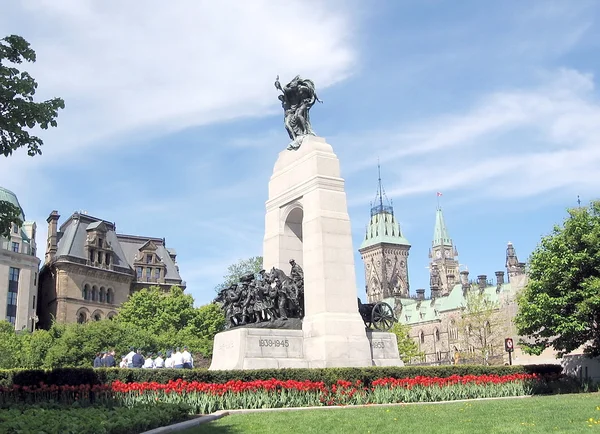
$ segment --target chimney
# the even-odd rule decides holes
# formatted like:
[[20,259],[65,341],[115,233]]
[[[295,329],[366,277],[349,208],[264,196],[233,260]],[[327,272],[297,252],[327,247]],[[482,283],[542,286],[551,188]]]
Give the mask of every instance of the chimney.
[[47,219],[48,227],[48,235],[46,252],[45,257],[45,263],[50,262],[54,257],[57,251],[58,235],[58,221],[60,217],[57,210],[53,210]]
[[468,286],[469,282],[468,275],[469,277],[469,271],[465,270],[464,270],[460,272],[460,278],[461,284],[464,288],[464,286]]
[[504,284],[504,271],[496,271],[495,273],[497,282],[497,286],[500,286]]
[[450,291],[454,286],[456,284],[455,280],[455,276],[453,273],[449,273],[446,277],[447,277],[448,290]]
[[425,289],[424,289],[421,288],[416,290],[417,295],[417,299],[422,300],[424,300],[425,296]]
[[480,291],[483,291],[487,285],[487,275],[478,275],[477,280],[477,284]]

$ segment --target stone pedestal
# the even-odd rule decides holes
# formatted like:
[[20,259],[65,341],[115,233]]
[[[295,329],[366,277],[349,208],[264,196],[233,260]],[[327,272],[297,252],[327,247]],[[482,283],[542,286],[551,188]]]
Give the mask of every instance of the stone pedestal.
[[265,234],[263,250],[263,263],[266,270],[274,266],[287,272],[290,268],[289,259],[294,259],[304,268],[305,314],[303,322],[304,352],[310,367],[349,366],[368,366],[372,364],[369,345],[357,306],[355,270],[351,228],[348,212],[343,180],[340,175],[339,161],[332,148],[322,137],[306,136],[298,151],[285,150],[280,153],[269,183],[269,199],[266,204]]
[[343,180],[340,175],[339,161],[332,148],[322,137],[306,136],[298,151],[285,150],[280,153],[269,183],[269,198],[266,204],[265,231],[263,250],[263,263],[266,271],[276,267],[289,274],[290,268],[289,260],[294,258],[304,271],[304,297],[305,313],[301,330],[290,330],[239,328],[217,334],[214,344],[213,359],[210,369],[243,369],[307,367],[312,368],[333,367],[402,366],[395,337],[392,333],[367,332],[358,310],[352,235]]

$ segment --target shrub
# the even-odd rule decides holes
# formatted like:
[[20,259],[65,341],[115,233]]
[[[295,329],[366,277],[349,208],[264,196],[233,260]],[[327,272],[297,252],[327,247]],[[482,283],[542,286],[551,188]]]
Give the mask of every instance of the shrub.
[[171,380],[179,379],[209,383],[223,383],[234,380],[248,381],[268,379],[324,382],[326,384],[333,384],[340,380],[355,382],[359,381],[366,386],[370,386],[373,381],[380,378],[413,378],[419,376],[445,378],[454,375],[506,375],[522,373],[552,374],[559,375],[563,368],[559,365],[518,365],[508,366],[452,365],[446,366],[369,367],[363,368],[286,369],[239,370],[223,371],[210,371],[203,369],[184,370],[180,369],[157,369],[159,370],[110,368],[104,369],[74,368],[64,368],[45,371],[41,370],[0,370],[0,386],[7,387],[13,385],[27,386],[36,385],[42,382],[49,385],[107,384],[117,380],[125,383],[138,382],[149,382],[166,383]]

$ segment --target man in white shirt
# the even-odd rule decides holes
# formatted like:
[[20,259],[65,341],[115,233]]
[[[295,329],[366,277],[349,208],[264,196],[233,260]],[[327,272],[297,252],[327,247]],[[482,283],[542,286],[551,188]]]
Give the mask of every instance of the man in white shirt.
[[172,351],[170,350],[168,351],[167,352],[167,357],[165,360],[165,368],[173,368],[173,364]]
[[183,367],[183,356],[180,350],[180,348],[176,348],[176,352],[172,355],[173,361],[173,368],[178,369],[182,369]]
[[159,352],[155,360],[154,361],[154,369],[160,368],[164,368],[165,366],[165,362],[162,357],[162,352]]
[[192,369],[193,367],[193,359],[191,354],[188,350],[188,346],[184,346],[184,351],[182,352],[183,366],[184,369]]
[[127,367],[129,368],[133,368],[133,357],[136,353],[133,347],[130,347],[130,351],[126,356]]
[[154,363],[152,359],[152,353],[149,353],[148,352],[147,357],[144,361],[144,365],[141,367],[144,369],[153,369],[154,365]]

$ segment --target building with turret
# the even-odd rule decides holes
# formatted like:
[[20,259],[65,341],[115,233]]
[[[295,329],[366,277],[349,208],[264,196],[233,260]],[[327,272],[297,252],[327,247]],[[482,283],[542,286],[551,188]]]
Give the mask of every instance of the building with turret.
[[117,309],[134,291],[151,286],[159,286],[165,291],[175,284],[185,289],[176,261],[175,251],[166,247],[165,239],[159,238],[118,234],[115,223],[77,212],[73,214],[59,227],[58,222],[60,217],[57,211],[52,211],[48,218],[48,237],[44,263],[40,272],[38,309],[40,320],[39,328],[49,328],[53,320],[61,323],[82,322],[115,317]]
[[467,269],[460,270],[456,245],[450,235],[440,206],[436,207],[432,243],[429,251],[430,297],[425,296],[426,290],[423,286],[411,294],[407,264],[410,245],[402,233],[391,203],[385,198],[380,175],[376,200],[371,205],[371,215],[365,236],[359,250],[364,263],[366,291],[368,303],[387,302],[393,309],[399,322],[410,325],[410,335],[424,355],[422,359],[413,361],[417,363],[439,364],[456,362],[459,353],[464,361],[477,352],[477,345],[463,327],[462,312],[471,294],[476,293],[483,294],[498,307],[494,312],[494,324],[502,330],[489,331],[489,338],[494,332],[503,336],[488,339],[488,360],[492,363],[504,363],[507,356],[503,348],[505,335],[517,338],[512,319],[517,313],[516,296],[527,282],[524,263],[519,261],[514,246],[509,241],[506,251],[506,270],[495,271],[495,282],[482,274],[471,278]]
[[365,237],[359,249],[363,261],[365,265],[365,282],[368,303],[373,303],[380,300],[390,298],[408,297],[409,293],[408,268],[408,258],[411,245],[403,235],[399,224],[395,216],[392,204],[385,197],[380,174],[379,166],[379,180],[378,189],[375,200],[371,205],[371,217],[366,229]]
[[33,330],[37,321],[36,313],[38,274],[40,261],[36,255],[36,226],[35,222],[25,220],[25,215],[16,195],[12,192],[0,186],[0,201],[8,202],[22,210],[19,218],[24,222],[20,225],[13,223],[8,237],[0,237],[0,319],[5,320],[13,324],[16,330]]

